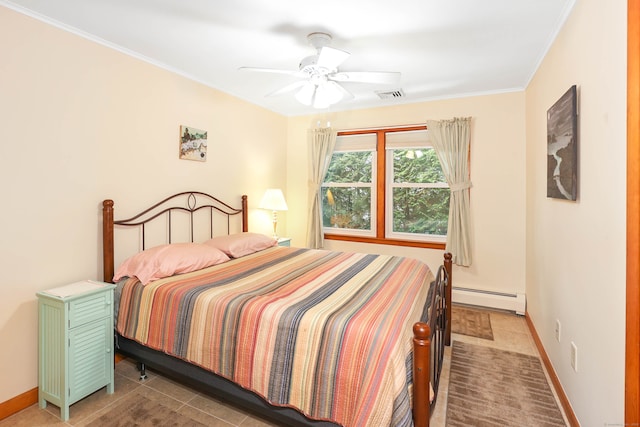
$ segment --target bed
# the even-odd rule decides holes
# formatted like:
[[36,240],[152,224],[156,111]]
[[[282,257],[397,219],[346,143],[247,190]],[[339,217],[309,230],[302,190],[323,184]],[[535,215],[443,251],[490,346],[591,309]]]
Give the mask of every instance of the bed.
[[[359,426],[364,425],[427,426],[436,398],[445,345],[450,345],[451,255],[445,253],[443,264],[434,270],[410,258],[278,246],[272,238],[248,232],[247,196],[242,196],[237,208],[203,192],[190,191],[175,194],[125,220],[114,220],[114,200],[103,201],[103,253],[104,281],[117,283],[115,339],[118,352],[139,362],[142,378],[147,367],[231,403],[288,426]],[[115,269],[116,230],[137,229],[138,248]],[[160,234],[165,243],[151,246],[151,229]],[[211,247],[223,255],[213,260]],[[186,263],[183,259],[192,251],[198,252]]]

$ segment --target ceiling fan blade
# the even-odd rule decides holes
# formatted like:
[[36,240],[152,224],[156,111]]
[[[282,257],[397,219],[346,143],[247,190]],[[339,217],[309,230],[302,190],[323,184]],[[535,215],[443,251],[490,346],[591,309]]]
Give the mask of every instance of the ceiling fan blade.
[[342,99],[353,99],[354,97],[355,96],[341,85],[335,82],[329,81],[328,84],[335,85],[337,89],[338,90],[342,93],[343,97]]
[[320,49],[317,61],[317,66],[320,67],[326,68],[330,70],[334,70],[346,60],[350,55],[348,52],[326,46],[325,46]]
[[291,75],[299,77],[306,77],[306,74],[302,73],[298,70],[294,70],[274,69],[270,68],[250,67],[239,67],[238,70],[241,71],[260,72],[269,73],[284,74]]
[[305,85],[308,82],[304,81],[297,81],[293,83],[292,83],[274,91],[267,94],[266,97],[270,97],[277,96],[290,92]]
[[370,72],[339,72],[328,75],[329,80],[340,82],[373,83],[374,84],[396,84],[400,82],[401,73],[397,72],[382,72],[372,71]]

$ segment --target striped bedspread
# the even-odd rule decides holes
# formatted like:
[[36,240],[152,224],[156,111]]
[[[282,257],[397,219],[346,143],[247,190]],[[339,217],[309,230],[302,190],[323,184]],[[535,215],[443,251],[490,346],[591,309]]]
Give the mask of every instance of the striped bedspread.
[[134,277],[119,282],[120,296],[116,328],[124,336],[217,373],[259,394],[272,404],[294,407],[310,418],[328,420],[346,426],[412,426],[410,402],[412,324],[427,316],[426,302],[430,297],[429,284],[435,279],[428,267],[419,261],[407,258],[282,247],[275,247],[199,271],[156,281],[143,286]]

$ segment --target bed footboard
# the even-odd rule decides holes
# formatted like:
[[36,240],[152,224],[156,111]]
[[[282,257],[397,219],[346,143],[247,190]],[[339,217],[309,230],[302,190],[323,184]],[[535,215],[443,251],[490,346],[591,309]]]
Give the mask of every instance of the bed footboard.
[[[418,322],[413,327],[413,418],[415,427],[428,427],[430,422],[431,410],[437,399],[437,394],[444,354],[444,347],[450,345],[451,340],[450,309],[451,301],[452,257],[451,253],[445,253],[443,265],[438,269],[436,277],[432,308],[428,323]],[[432,399],[432,389],[435,394]]]

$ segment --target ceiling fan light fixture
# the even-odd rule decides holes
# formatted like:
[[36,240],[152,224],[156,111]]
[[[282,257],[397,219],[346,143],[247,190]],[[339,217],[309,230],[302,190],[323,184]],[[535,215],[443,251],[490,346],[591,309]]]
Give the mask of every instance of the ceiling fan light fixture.
[[299,91],[295,94],[295,98],[302,104],[308,106],[312,105],[314,98],[315,89],[316,89],[315,85],[309,82],[306,82]]
[[343,99],[344,95],[343,91],[342,91],[340,86],[336,82],[328,81],[324,86],[328,96],[330,104],[334,104],[339,102]]
[[323,109],[328,108],[330,104],[328,102],[326,98],[326,96],[324,96],[323,91],[318,88],[317,87],[315,96],[313,102],[313,108],[318,109]]
[[328,108],[330,104],[329,99],[329,94],[324,86],[317,86],[316,89],[313,103],[313,107],[317,109],[321,109]]
[[343,93],[335,82],[327,82],[316,87],[316,88],[313,106],[318,109],[327,108],[331,105],[335,104],[341,101],[343,97]]

